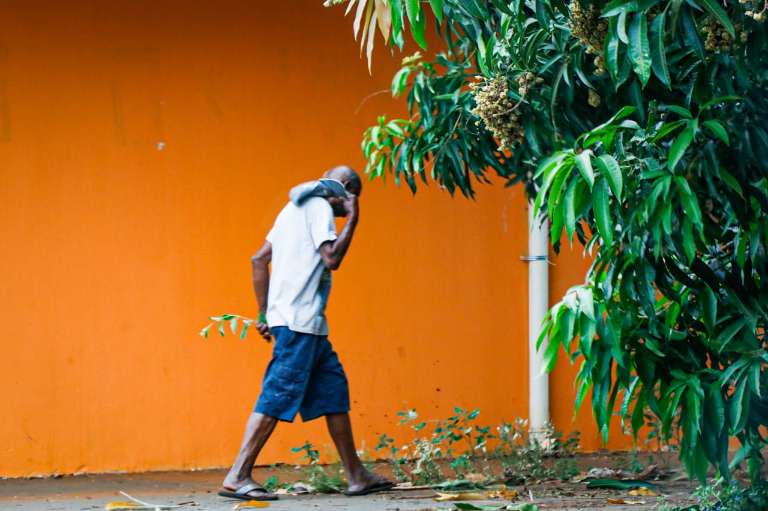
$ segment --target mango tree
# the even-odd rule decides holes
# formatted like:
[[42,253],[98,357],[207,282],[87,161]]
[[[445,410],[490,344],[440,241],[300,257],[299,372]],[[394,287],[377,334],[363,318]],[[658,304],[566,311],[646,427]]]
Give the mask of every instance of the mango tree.
[[[406,57],[392,81],[392,95],[408,100],[408,118],[382,118],[365,132],[362,147],[372,179],[389,175],[414,191],[432,180],[447,191],[471,197],[477,184],[487,182],[489,173],[525,187],[537,210],[549,218],[555,250],[562,240],[582,244],[594,259],[583,284],[572,288],[549,312],[544,329],[550,340],[545,359],[551,369],[561,348],[579,363],[577,406],[589,395],[598,426],[607,437],[610,418],[617,413],[638,433],[648,413],[659,420],[663,437],[681,434],[680,457],[691,474],[703,479],[710,464],[727,478],[734,466],[746,462],[752,477],[759,478],[768,414],[768,356],[764,340],[768,306],[768,41],[766,0],[617,0],[588,2],[556,0],[329,0],[328,4],[345,4],[370,59],[378,32],[390,49],[403,48],[409,36],[426,51],[428,39],[436,41],[427,58],[418,53]],[[741,448],[729,461],[730,438],[736,437]]]

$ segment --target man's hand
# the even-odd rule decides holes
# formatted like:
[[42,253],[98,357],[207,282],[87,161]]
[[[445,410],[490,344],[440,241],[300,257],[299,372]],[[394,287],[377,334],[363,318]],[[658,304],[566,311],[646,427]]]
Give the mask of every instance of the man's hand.
[[343,205],[347,214],[349,219],[357,220],[359,216],[359,206],[358,197],[353,194],[349,194],[347,198],[343,200]]
[[350,245],[359,217],[359,207],[358,196],[350,193],[347,198],[343,199],[343,206],[347,214],[347,220],[341,233],[335,241],[325,241],[319,248],[320,254],[326,268],[333,271],[338,269]]
[[259,333],[267,342],[271,342],[272,338],[272,335],[270,330],[267,324],[259,322],[258,322],[256,326],[257,329]]
[[270,330],[267,324],[266,318],[264,313],[260,312],[256,321],[256,327],[260,335],[269,343],[272,339],[272,335]]

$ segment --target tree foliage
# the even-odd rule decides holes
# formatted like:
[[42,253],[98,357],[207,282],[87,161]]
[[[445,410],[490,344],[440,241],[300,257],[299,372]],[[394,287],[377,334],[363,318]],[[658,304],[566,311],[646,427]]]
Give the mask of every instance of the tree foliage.
[[[434,57],[408,56],[392,81],[392,95],[407,97],[409,118],[380,120],[366,131],[362,145],[371,178],[391,175],[414,190],[432,180],[453,194],[457,190],[470,198],[489,172],[525,186],[539,211],[548,217],[556,250],[561,239],[576,240],[595,256],[584,284],[573,288],[548,313],[545,324],[547,365],[551,368],[561,348],[579,362],[577,406],[589,395],[597,423],[606,437],[611,417],[617,413],[638,433],[648,412],[659,418],[665,437],[681,431],[681,459],[691,474],[703,479],[709,463],[727,477],[733,466],[746,461],[753,477],[759,477],[768,418],[768,356],[764,339],[768,306],[768,180],[768,37],[763,0],[620,0],[566,3],[562,0],[390,0],[378,1],[392,18],[385,32],[389,46],[402,46],[407,28],[419,45],[426,46],[425,25],[428,13],[441,42]],[[736,436],[741,446],[734,460],[728,460],[728,440]]]

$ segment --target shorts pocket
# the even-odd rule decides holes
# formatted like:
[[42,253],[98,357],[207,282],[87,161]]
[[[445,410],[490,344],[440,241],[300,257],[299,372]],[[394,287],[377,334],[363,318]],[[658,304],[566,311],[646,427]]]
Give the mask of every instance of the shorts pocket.
[[275,375],[276,383],[278,387],[277,391],[282,393],[283,392],[290,395],[298,395],[303,393],[307,379],[307,375],[305,371],[288,366],[280,365],[275,369]]

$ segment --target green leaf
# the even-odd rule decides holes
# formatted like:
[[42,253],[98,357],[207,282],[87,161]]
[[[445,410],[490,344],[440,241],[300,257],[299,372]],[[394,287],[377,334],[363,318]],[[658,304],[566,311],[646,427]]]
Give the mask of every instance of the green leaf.
[[731,433],[734,434],[742,430],[747,418],[747,414],[745,412],[745,402],[748,403],[749,393],[747,389],[748,376],[745,374],[738,382],[734,393],[729,401],[729,414],[731,429]]
[[675,176],[674,180],[679,193],[681,202],[685,213],[696,228],[700,231],[702,227],[702,217],[701,210],[695,195],[693,194],[687,181],[683,176]]
[[670,170],[674,170],[676,166],[693,140],[696,128],[696,122],[695,119],[689,122],[687,127],[677,136],[670,149],[667,162],[667,165]]
[[612,245],[613,239],[613,226],[609,206],[609,193],[607,184],[605,179],[597,179],[593,191],[593,206],[598,232],[605,242],[606,247]]
[[552,183],[548,199],[548,215],[552,217],[555,208],[560,202],[562,192],[573,165],[572,160],[570,158],[560,161],[553,171],[555,177]]
[[625,44],[629,44],[629,39],[626,30],[626,20],[628,12],[626,9],[622,9],[617,19],[617,23],[616,32],[618,37],[621,42]]
[[579,171],[591,190],[592,190],[594,183],[594,172],[591,163],[591,156],[592,152],[589,150],[585,150],[575,155],[575,163]]
[[569,184],[564,197],[563,210],[564,223],[569,240],[572,241],[576,223],[575,204],[575,191],[578,180],[573,179]]
[[[413,69],[411,66],[407,66],[400,69],[394,76],[392,80],[391,88],[392,96],[397,97],[401,95],[407,84],[408,77]],[[372,129],[378,128],[377,126]]]
[[735,30],[733,25],[724,9],[719,4],[718,0],[697,0],[702,3],[705,9],[723,25],[731,36],[731,37],[735,37]]
[[442,23],[443,15],[443,0],[429,0],[433,12],[435,16],[439,23]]
[[622,183],[622,174],[618,162],[611,156],[606,154],[596,158],[596,163],[600,171],[601,175],[605,176],[612,191],[617,200],[621,201],[623,181]]
[[240,334],[240,338],[241,340],[246,338],[246,335],[249,328],[252,323],[253,322],[249,320],[245,320],[244,322],[243,320],[243,327]]
[[[562,152],[558,152],[544,159],[538,164],[537,169],[534,175],[534,179],[543,176],[545,183],[549,178],[550,182],[552,178],[551,174],[557,165],[566,157],[566,153]],[[546,191],[546,187],[542,187],[542,190]]]
[[651,64],[650,45],[648,37],[647,19],[645,13],[639,13],[634,15],[628,31],[629,41],[629,54],[635,72],[644,87],[647,83],[651,74]]
[[741,186],[737,179],[725,169],[719,169],[720,176],[723,182],[725,182],[727,186],[743,197],[743,191]]
[[705,286],[699,297],[701,301],[702,317],[704,324],[711,335],[714,331],[715,325],[717,321],[717,311],[718,303],[716,294],[709,286]]
[[223,337],[225,335],[225,331],[224,322],[222,321],[221,320],[218,324],[218,331],[219,335]]
[[746,257],[747,237],[742,230],[736,238],[736,259],[738,267],[743,270],[746,262]]
[[478,505],[467,502],[454,502],[454,508],[459,510],[466,511],[499,511],[503,506],[496,506]]
[[[548,373],[551,372],[555,365],[560,345],[560,343],[555,340],[550,338],[548,342],[543,355],[544,371]],[[572,316],[572,312],[568,311],[563,316],[561,321],[566,320],[568,316]]]
[[696,248],[695,241],[693,235],[693,228],[692,224],[688,218],[684,218],[682,226],[682,232],[683,248],[689,265],[693,260],[696,254]]
[[510,9],[508,0],[492,0],[497,9],[506,14],[510,16],[514,16],[515,12]]
[[666,9],[654,18],[651,27],[650,36],[651,62],[652,70],[659,80],[669,89],[671,85],[670,75],[666,55],[666,49],[664,41],[665,35],[665,21]]
[[682,120],[676,120],[676,121],[664,123],[659,129],[655,136],[653,137],[652,142],[656,142],[662,139],[682,126],[686,125],[686,121]]
[[423,49],[427,49],[427,44],[425,36],[425,17],[420,4],[420,0],[405,0],[406,6],[406,12],[411,25],[411,33],[415,42]]
[[730,342],[747,323],[747,318],[740,317],[731,323],[721,331],[717,338],[717,344],[719,345],[718,352],[722,353]]
[[390,6],[392,14],[392,31],[393,39],[401,49],[403,38],[401,38],[403,26],[403,13],[402,0],[390,0]]
[[687,109],[683,107],[676,105],[665,105],[665,109],[673,112],[684,118],[688,119],[692,119],[693,117],[692,113]]
[[687,4],[680,10],[681,22],[684,31],[683,35],[688,47],[694,51],[699,60],[704,60],[704,46],[699,35],[695,19],[691,13],[691,9]]
[[619,55],[620,41],[613,31],[609,30],[606,38],[604,51],[606,67],[616,88],[618,88],[619,72]]
[[724,126],[717,120],[706,120],[702,124],[718,138],[722,141],[727,145],[730,145],[730,142],[728,134]]
[[486,76],[489,75],[489,66],[488,68],[486,45],[482,38],[482,34],[478,33],[476,42],[478,50],[476,55],[478,63],[478,66],[482,75]]
[[587,287],[581,286],[576,289],[579,303],[579,312],[594,322],[596,319],[595,314],[593,293],[591,289]]
[[404,0],[405,4],[407,17],[410,23],[413,24],[417,21],[418,17],[421,12],[420,0]]
[[647,481],[637,480],[602,479],[592,479],[587,482],[587,488],[601,488],[605,489],[628,490],[640,488],[657,489],[656,485]]
[[628,2],[625,0],[613,0],[603,7],[602,6],[601,18],[612,18],[624,11],[629,12],[636,12],[638,9],[638,5],[636,1],[632,0]]
[[762,363],[758,358],[757,362],[751,364],[751,368],[749,372],[749,380],[752,392],[760,398],[762,397],[761,384],[761,376],[762,372],[761,369]]
[[725,414],[723,398],[720,385],[716,382],[714,382],[707,387],[707,399],[709,415],[708,420],[713,424],[714,424],[717,431],[722,430],[725,424]]

